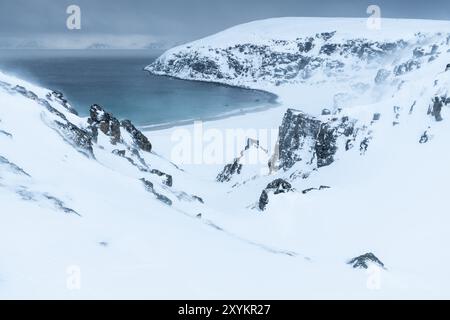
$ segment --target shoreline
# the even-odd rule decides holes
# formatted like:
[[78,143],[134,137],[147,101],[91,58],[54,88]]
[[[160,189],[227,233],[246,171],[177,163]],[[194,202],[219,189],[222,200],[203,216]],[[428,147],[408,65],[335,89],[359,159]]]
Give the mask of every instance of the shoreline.
[[138,129],[145,132],[159,131],[193,124],[199,121],[204,122],[208,122],[221,120],[244,115],[266,111],[275,108],[280,107],[282,103],[277,103],[272,105],[267,105],[256,107],[250,108],[246,108],[224,114],[220,114],[213,116],[202,118],[191,119],[181,120],[174,122],[143,126],[138,126]]
[[212,81],[192,79],[188,79],[170,75],[153,73],[145,68],[142,70],[153,76],[164,77],[183,81],[192,82],[192,81],[233,88],[243,89],[244,90],[262,93],[269,97],[268,101],[271,105],[263,105],[254,107],[244,108],[229,112],[203,118],[188,119],[165,123],[150,125],[144,125],[138,127],[141,131],[145,132],[158,131],[183,126],[190,125],[198,121],[207,122],[220,120],[252,113],[261,112],[283,105],[278,100],[279,96],[274,93],[265,90],[230,84]]

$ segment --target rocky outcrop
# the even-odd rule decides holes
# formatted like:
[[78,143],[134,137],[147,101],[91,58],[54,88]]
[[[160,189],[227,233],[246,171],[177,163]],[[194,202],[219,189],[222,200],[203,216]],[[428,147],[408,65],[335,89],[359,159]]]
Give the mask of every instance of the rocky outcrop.
[[433,100],[431,105],[429,106],[428,113],[429,115],[433,116],[436,121],[439,122],[443,120],[441,113],[442,109],[445,104],[445,106],[450,103],[450,99],[445,96],[440,97],[436,96]]
[[68,121],[56,121],[56,120],[48,124],[55,129],[59,133],[62,138],[72,145],[78,150],[86,155],[90,157],[94,157],[92,138],[90,134],[86,131],[74,125]]
[[26,175],[24,176],[30,177],[30,175],[17,165],[11,162],[6,158],[0,155],[0,166],[4,166],[8,169],[17,174]]
[[379,267],[384,268],[384,264],[372,253],[367,253],[360,256],[353,258],[346,263],[350,265],[354,268],[359,268],[368,269],[369,265],[373,264]]
[[292,109],[288,109],[285,114],[281,125],[279,129],[278,148],[278,159],[275,165],[279,168],[286,170],[290,168],[297,162],[305,162],[306,164],[310,164],[314,161],[315,155],[315,147],[317,139],[321,126],[321,121],[300,111]]
[[242,167],[243,165],[239,163],[239,158],[235,158],[233,162],[229,164],[225,165],[224,169],[220,172],[216,178],[217,182],[227,182],[231,180],[231,179],[234,175],[238,175],[241,173]]
[[46,95],[46,98],[51,101],[55,101],[57,102],[67,110],[71,113],[75,115],[78,115],[77,111],[72,107],[62,93],[58,91],[52,91]]
[[153,183],[145,179],[146,178],[141,178],[140,180],[144,185],[147,191],[151,193],[160,201],[170,206],[171,204],[172,206],[172,200],[171,200],[167,197],[155,191],[154,188]]
[[143,151],[150,152],[152,148],[152,146],[147,137],[133,125],[131,121],[127,120],[120,121],[110,113],[106,112],[101,106],[95,104],[90,107],[90,116],[88,120],[94,139],[97,139],[99,129],[104,134],[110,137],[111,142],[114,146],[118,143],[123,143],[124,132],[122,132],[122,128],[130,135],[134,145],[133,147],[137,148]]
[[149,173],[154,174],[158,176],[163,178],[163,184],[167,185],[167,186],[171,187],[173,183],[173,179],[171,175],[168,174],[156,169],[153,169],[149,171],[151,172]]
[[147,137],[132,124],[130,120],[124,120],[120,123],[121,127],[125,129],[131,136],[136,146],[142,150],[147,152],[151,152],[152,148],[152,146]]
[[341,137],[347,140],[354,139],[355,129],[355,121],[351,120],[347,117],[337,117],[325,122],[305,114],[300,111],[292,109],[288,109],[284,116],[282,123],[279,130],[278,149],[278,168],[287,170],[294,166],[297,162],[302,162],[307,166],[314,168],[318,168],[329,165],[334,162],[334,156],[338,148],[337,142]]
[[190,46],[182,46],[167,53],[146,68],[148,72],[190,79],[223,82],[231,84],[235,78],[247,81],[264,81],[277,85],[292,81],[300,81],[310,78],[316,73],[321,71],[328,77],[342,72],[348,64],[366,64],[378,58],[389,56],[405,48],[408,44],[402,40],[387,42],[372,41],[365,39],[354,39],[334,41],[335,30],[298,38],[294,40],[275,39],[269,40],[265,43],[238,43],[225,48],[198,45]]
[[293,190],[291,184],[283,179],[279,178],[269,183],[266,187],[262,192],[259,199],[258,203],[258,207],[261,211],[265,210],[266,207],[269,202],[269,194],[273,194],[276,195],[282,193],[286,193]]
[[225,165],[224,169],[220,172],[216,178],[217,182],[228,182],[234,177],[241,174],[244,165],[243,160],[245,156],[254,151],[258,152],[259,151],[267,155],[268,151],[259,145],[259,140],[247,138],[246,144],[243,150],[240,152],[239,156],[234,159],[232,163]]
[[120,122],[111,114],[105,111],[101,106],[95,104],[90,107],[90,116],[88,119],[93,136],[95,140],[97,139],[98,131],[99,130],[104,134],[111,137],[111,143],[114,145],[121,141]]

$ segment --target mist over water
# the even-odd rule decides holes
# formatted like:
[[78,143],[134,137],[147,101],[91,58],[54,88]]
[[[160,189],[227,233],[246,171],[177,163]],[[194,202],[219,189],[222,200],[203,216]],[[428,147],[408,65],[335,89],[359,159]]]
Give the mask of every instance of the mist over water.
[[159,52],[143,50],[3,50],[0,53],[0,70],[50,89],[61,91],[77,111],[82,115],[88,115],[90,105],[96,103],[101,105],[120,119],[129,119],[140,126],[175,123],[196,119],[205,119],[249,109],[274,105],[274,96],[267,93],[207,83],[187,81],[152,75],[142,69],[158,57]]

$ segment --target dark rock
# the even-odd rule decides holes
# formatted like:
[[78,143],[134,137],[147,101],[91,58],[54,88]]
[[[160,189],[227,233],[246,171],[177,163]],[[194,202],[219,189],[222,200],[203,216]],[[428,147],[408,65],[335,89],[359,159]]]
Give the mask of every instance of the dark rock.
[[331,111],[328,109],[323,109],[321,114],[324,115],[331,115]]
[[328,189],[331,187],[322,185],[318,188],[310,188],[303,190],[302,191],[303,194],[306,194],[310,192],[315,190],[319,190],[319,191],[321,190]]
[[90,107],[90,116],[88,122],[90,125],[95,139],[97,138],[96,133],[98,128],[106,135],[111,137],[111,143],[115,145],[116,144],[121,141],[120,124],[118,120],[111,114],[105,111],[101,106],[95,104]]
[[222,171],[221,171],[215,179],[219,182],[227,182],[231,180],[233,176],[233,175],[237,175],[241,174],[241,173],[243,166],[240,162],[240,158],[244,156],[244,152],[248,150],[252,147],[263,150],[263,151],[267,153],[268,151],[260,146],[259,144],[259,140],[248,138],[245,145],[244,150],[240,151],[240,156],[234,159],[232,163],[226,165]]
[[265,210],[266,205],[269,203],[269,195],[268,197],[269,192],[275,194],[286,193],[292,190],[292,188],[291,184],[283,179],[279,178],[278,178],[268,184],[264,190],[262,192],[259,199],[258,206],[260,210]]
[[268,195],[266,190],[263,190],[261,194],[259,199],[258,206],[260,210],[265,210],[266,205],[270,202],[269,201]]
[[135,144],[142,150],[147,152],[151,152],[152,148],[152,146],[147,137],[132,124],[131,121],[127,120],[122,120],[121,125],[131,136]]
[[[321,121],[315,118],[293,109],[288,109],[285,114],[281,125],[279,129],[278,151],[279,161],[279,166],[285,170],[291,168],[296,162],[303,161],[311,161],[314,156],[315,142],[320,130]],[[307,155],[308,159],[302,159]]]
[[12,134],[3,130],[0,129],[0,134],[2,134],[10,138],[12,138]]
[[381,116],[381,114],[379,113],[375,113],[373,116],[373,121],[377,121],[380,120]]
[[48,200],[52,202],[55,207],[59,210],[64,212],[65,213],[74,214],[78,216],[82,216],[79,213],[72,209],[67,207],[62,200],[59,199],[51,195],[47,194],[43,194],[44,197]]
[[200,197],[195,195],[191,196],[196,200],[203,204],[204,202],[204,200]]
[[155,191],[154,188],[153,183],[152,183],[144,178],[141,178],[140,181],[142,181],[147,191],[155,195],[158,200],[170,206],[172,205],[172,200],[171,200],[167,197]]
[[366,137],[361,141],[360,146],[360,151],[363,155],[367,150],[369,145],[370,138],[368,137]]
[[441,111],[443,106],[446,101],[446,98],[442,97],[443,98],[437,97],[435,97],[433,101],[433,105],[429,108],[428,114],[430,114],[435,117],[435,120],[438,121],[438,122],[443,120],[442,116],[441,115]]
[[126,150],[120,150],[116,149],[112,151],[113,154],[123,157],[125,157],[126,153]]
[[172,176],[161,171],[156,169],[152,169],[150,172],[150,173],[155,174],[161,177],[163,177],[166,179],[162,182],[166,185],[170,187],[171,187],[173,183],[173,179]]
[[22,168],[11,162],[6,158],[0,155],[0,165],[2,164],[7,166],[15,173],[24,175],[28,177],[30,177],[30,175],[22,169]]
[[399,65],[394,68],[394,74],[397,76],[399,76],[412,71],[416,69],[419,69],[421,66],[420,62],[417,60],[410,60],[406,62]]
[[354,126],[355,122],[347,117],[335,118],[326,122],[322,122],[315,118],[298,111],[292,109],[288,109],[284,116],[282,124],[279,129],[278,152],[279,167],[288,170],[296,163],[302,161],[311,165],[315,159],[318,168],[331,164],[334,160],[334,156],[337,150],[337,141],[340,136],[351,137],[354,133]]
[[57,91],[52,91],[52,92],[47,94],[46,97],[48,99],[51,101],[55,100],[57,102],[71,113],[75,115],[78,115],[78,112],[69,104],[67,100],[61,92]]
[[223,170],[215,179],[219,182],[225,182],[230,181],[233,175],[236,174],[240,174],[242,169],[242,164],[239,163],[239,158],[237,158],[232,162],[234,163],[228,164],[226,165]]
[[425,131],[420,138],[419,143],[422,144],[427,143],[429,140],[428,132],[426,131]]
[[64,123],[59,121],[52,121],[55,125],[54,128],[64,139],[78,149],[82,153],[90,157],[94,157],[92,141],[91,135],[87,132],[81,129],[69,122]]
[[347,262],[347,264],[352,265],[353,268],[359,268],[368,269],[369,264],[373,263],[374,264],[382,268],[384,268],[384,264],[372,253],[366,253],[366,254],[356,257]]

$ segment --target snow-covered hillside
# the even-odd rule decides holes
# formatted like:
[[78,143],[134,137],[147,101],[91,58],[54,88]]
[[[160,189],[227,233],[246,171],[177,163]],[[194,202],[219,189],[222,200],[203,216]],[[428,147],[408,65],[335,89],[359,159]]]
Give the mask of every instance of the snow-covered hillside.
[[[450,73],[445,71],[450,59],[447,22],[384,20],[381,31],[365,29],[365,20],[345,19],[279,18],[242,25],[204,39],[169,50],[146,70],[154,73],[193,80],[212,81],[271,91],[279,95],[280,107],[201,124],[204,134],[197,135],[198,124],[143,133],[127,120],[121,121],[107,112],[107,106],[91,105],[89,118],[80,118],[61,94],[0,73],[0,297],[109,298],[450,298],[450,277],[444,268],[450,261],[447,245],[450,241],[446,185],[450,178],[448,143],[449,139]],[[219,161],[205,161],[216,139],[226,152],[229,130],[243,130],[234,149]],[[176,151],[187,145],[191,161],[178,157]]]
[[[241,152],[219,169],[210,165],[210,172],[204,167],[198,170],[202,176],[212,178],[225,185],[225,192],[217,202],[217,211],[233,212],[234,220],[217,213],[215,220],[240,234],[309,256],[315,264],[331,266],[352,256],[372,251],[387,267],[382,271],[380,295],[387,297],[448,297],[450,293],[447,288],[450,278],[442,268],[450,259],[445,248],[450,239],[445,231],[450,223],[445,196],[445,186],[450,174],[446,168],[450,154],[445,146],[450,134],[448,123],[449,106],[450,72],[445,72],[450,62],[449,22],[382,19],[382,30],[368,30],[364,19],[332,19],[278,18],[240,25],[215,35],[169,50],[146,69],[152,73],[193,80],[210,81],[265,90],[278,94],[282,106],[266,111],[203,124],[203,131],[220,129],[225,132],[231,128],[248,130],[252,143],[241,142]],[[271,150],[266,160],[248,166],[242,158],[250,151]],[[155,144],[162,148],[170,142],[171,129],[156,134]],[[268,139],[259,129],[277,129],[277,140]],[[196,166],[180,165],[194,173]],[[325,297],[329,284],[322,283]],[[365,297],[364,293],[354,291],[355,296]],[[194,126],[186,126],[184,130],[195,131]],[[171,154],[169,147],[162,153]]]

